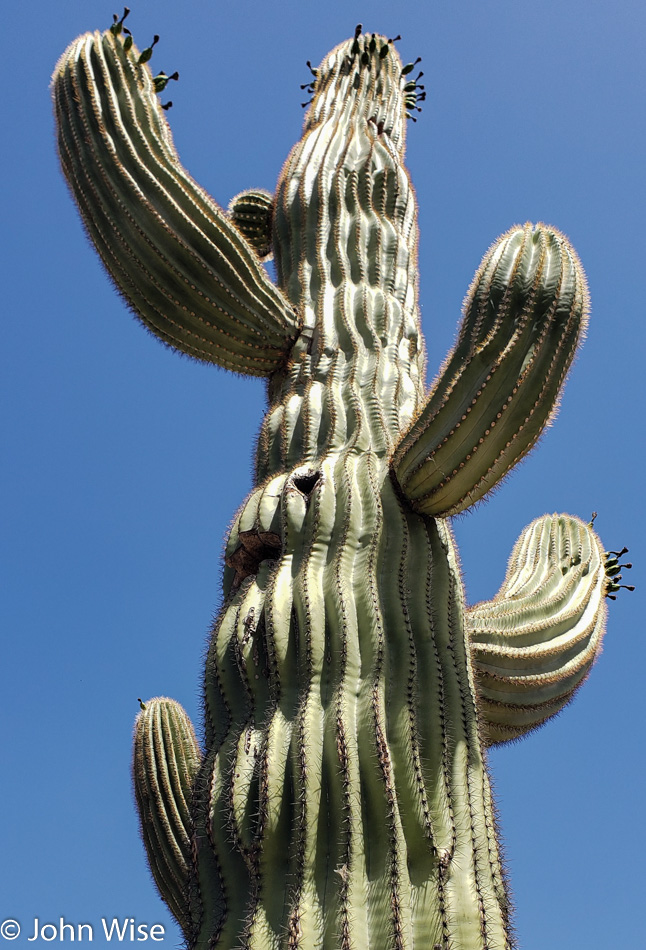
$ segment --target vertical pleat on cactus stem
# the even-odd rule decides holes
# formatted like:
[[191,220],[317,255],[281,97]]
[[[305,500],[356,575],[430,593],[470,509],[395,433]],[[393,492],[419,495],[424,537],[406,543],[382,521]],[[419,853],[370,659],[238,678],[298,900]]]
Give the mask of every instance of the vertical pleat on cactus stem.
[[[153,76],[148,65],[156,40],[140,54],[123,24],[127,10],[108,32],[83,35],[63,55],[52,78],[61,164],[90,236],[117,287],[146,326],[169,346],[239,373],[267,376],[269,403],[258,441],[254,489],[235,517],[225,552],[222,609],[212,631],[204,679],[205,749],[201,753],[185,712],[170,699],[144,703],[135,732],[134,780],[143,836],[154,880],[192,948],[273,950],[511,950],[509,909],[485,756],[486,745],[522,736],[560,710],[582,682],[600,649],[607,597],[617,595],[621,552],[605,554],[591,526],[567,515],[544,516],[525,530],[514,550],[505,583],[495,600],[467,608],[448,516],[482,499],[535,444],[553,413],[588,315],[587,287],[578,259],[563,234],[542,224],[512,229],[490,248],[471,286],[458,340],[428,395],[423,391],[424,351],[417,297],[417,222],[415,196],[403,161],[406,126],[426,94],[389,39],[361,31],[329,53],[306,86],[312,96],[302,135],[285,162],[274,196],[260,190],[241,191],[225,213],[180,166],[158,95],[177,74]],[[274,254],[277,285],[259,262]]]

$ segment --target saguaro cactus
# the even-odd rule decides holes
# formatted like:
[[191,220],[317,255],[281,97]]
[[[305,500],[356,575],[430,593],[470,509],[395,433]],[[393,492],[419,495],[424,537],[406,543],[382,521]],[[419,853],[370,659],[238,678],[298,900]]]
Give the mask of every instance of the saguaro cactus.
[[[314,75],[303,135],[288,157],[274,196],[257,191],[240,194],[225,213],[180,166],[157,92],[169,78],[148,68],[152,46],[140,53],[118,18],[109,31],[79,37],[56,67],[53,85],[61,163],[87,228],[110,275],[135,312],[166,344],[240,373],[268,377],[268,407],[257,448],[255,487],[235,518],[226,549],[223,608],[214,628],[204,674],[205,742],[201,751],[185,711],[169,698],[145,703],[135,726],[134,779],[143,837],[155,882],[192,947],[320,950],[491,950],[510,947],[509,912],[485,756],[486,746],[522,736],[561,709],[585,677],[600,648],[607,596],[619,587],[619,557],[605,553],[591,525],[568,515],[545,515],[527,528],[514,549],[505,583],[494,601],[466,608],[449,518],[485,496],[536,442],[551,415],[588,316],[587,288],[578,259],[564,236],[545,225],[514,227],[489,249],[469,290],[458,340],[428,394],[423,389],[424,354],[417,301],[415,196],[403,163],[406,122],[422,90],[395,50],[394,41],[361,32],[329,53]],[[276,286],[259,262],[272,248],[278,273]]]

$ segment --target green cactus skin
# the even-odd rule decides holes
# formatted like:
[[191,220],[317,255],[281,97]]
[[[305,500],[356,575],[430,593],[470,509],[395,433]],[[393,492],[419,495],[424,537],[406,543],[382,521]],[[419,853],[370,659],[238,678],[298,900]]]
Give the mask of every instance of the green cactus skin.
[[[111,32],[82,36],[62,55],[53,80],[60,160],[90,235],[116,285],[145,324],[174,348],[242,373],[268,376],[269,405],[258,442],[255,488],[236,516],[226,547],[223,608],[213,630],[205,671],[205,751],[201,754],[185,712],[173,700],[153,699],[141,710],[135,732],[134,779],[145,847],[158,889],[183,929],[188,947],[261,950],[505,950],[511,946],[509,911],[485,756],[486,745],[519,737],[558,711],[580,685],[599,650],[605,618],[605,594],[616,589],[616,571],[590,526],[566,515],[540,518],[518,540],[502,590],[493,601],[467,609],[448,516],[482,498],[534,444],[550,419],[587,318],[587,292],[581,267],[565,237],[544,225],[513,228],[490,249],[471,287],[457,343],[428,395],[423,390],[424,355],[417,302],[416,201],[403,161],[407,110],[416,108],[416,86],[389,40],[360,33],[331,52],[316,71],[303,135],[286,162],[274,197],[250,191],[233,200],[228,217],[180,166],[150,71],[116,19]],[[271,232],[278,279],[274,286],[258,261],[268,251]]]

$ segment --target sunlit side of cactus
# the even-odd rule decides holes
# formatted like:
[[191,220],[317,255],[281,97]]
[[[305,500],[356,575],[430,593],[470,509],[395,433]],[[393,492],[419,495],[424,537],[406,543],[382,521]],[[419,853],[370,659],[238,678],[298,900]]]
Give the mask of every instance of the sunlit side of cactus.
[[[403,163],[406,120],[423,94],[389,39],[361,33],[334,49],[314,73],[311,102],[301,139],[288,157],[273,197],[257,190],[238,195],[225,214],[180,166],[156,91],[163,86],[116,19],[112,31],[80,37],[60,59],[53,82],[61,163],[90,235],[116,285],[145,324],[168,345],[241,373],[268,377],[269,404],[258,443],[255,487],[235,518],[226,549],[223,607],[213,631],[205,672],[205,747],[201,752],[185,712],[171,699],[145,703],[136,726],[134,774],[144,842],[155,881],[191,947],[320,950],[503,950],[511,947],[509,911],[485,756],[486,745],[520,737],[559,711],[582,682],[599,651],[605,620],[604,596],[618,587],[618,557],[608,558],[591,526],[567,515],[544,516],[525,530],[514,550],[504,585],[495,600],[467,609],[448,517],[479,501],[533,447],[551,416],[588,316],[587,290],[579,261],[563,234],[543,225],[513,228],[490,248],[470,289],[457,342],[428,394],[423,389],[423,350],[417,305],[416,199]],[[277,286],[259,263],[274,250]]]

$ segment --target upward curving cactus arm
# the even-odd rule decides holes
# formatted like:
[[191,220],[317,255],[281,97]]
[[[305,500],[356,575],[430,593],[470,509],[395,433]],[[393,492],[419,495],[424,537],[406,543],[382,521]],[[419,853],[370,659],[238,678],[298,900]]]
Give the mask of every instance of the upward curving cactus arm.
[[610,582],[606,572],[606,556],[595,532],[578,518],[566,515],[547,515],[536,520],[523,531],[512,552],[505,580],[497,596],[491,601],[479,603],[466,612],[483,731],[490,744],[497,744],[521,737],[545,722],[565,706],[585,679],[601,648],[606,616],[605,600]]
[[402,491],[419,513],[440,516],[458,513],[485,496],[534,445],[554,412],[564,380],[587,321],[588,301],[585,278],[577,256],[565,237],[553,228],[527,225],[523,228],[514,228],[501,237],[487,253],[473,281],[464,305],[464,316],[456,346],[449,355],[421,412],[400,441],[393,458],[393,469]]
[[143,705],[136,722],[133,767],[134,790],[140,817],[142,835],[154,880],[162,897],[177,920],[188,939],[194,930],[200,914],[199,902],[191,892],[192,848],[193,825],[190,813],[192,790],[202,757],[190,719],[182,707],[170,698],[156,698]]
[[283,365],[297,335],[300,323],[291,305],[266,274],[256,252],[217,204],[197,185],[180,164],[163,111],[155,92],[159,87],[145,62],[148,50],[140,54],[129,37],[111,31],[80,36],[63,54],[53,75],[53,95],[58,123],[58,146],[62,167],[89,233],[113,281],[140,318],[163,341],[189,355],[249,375],[268,376]]

